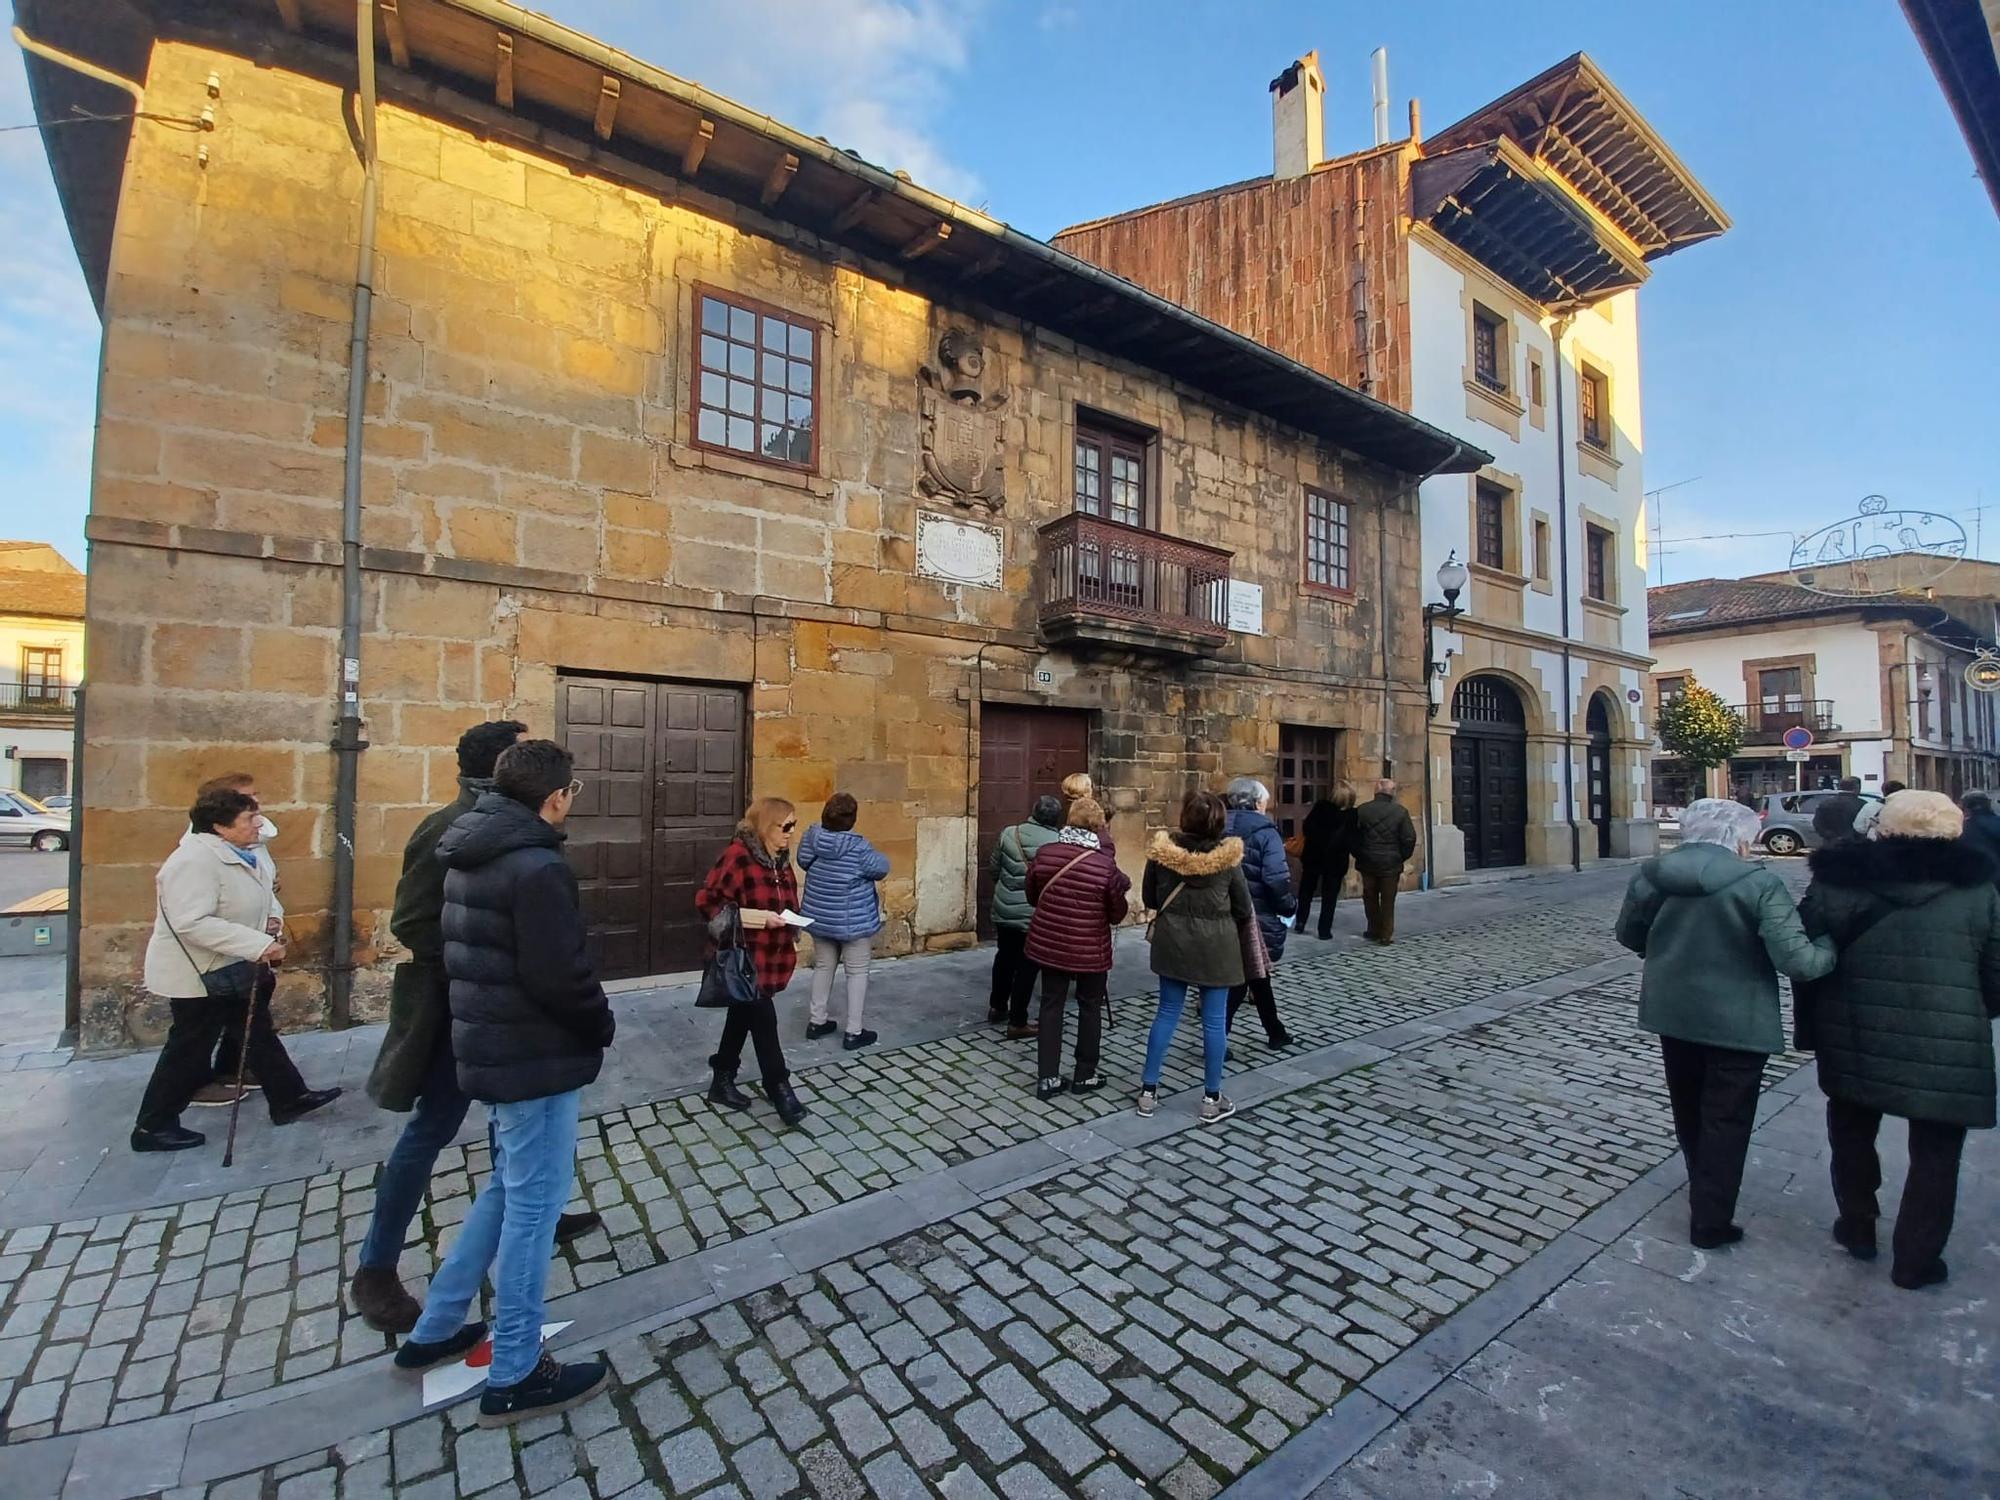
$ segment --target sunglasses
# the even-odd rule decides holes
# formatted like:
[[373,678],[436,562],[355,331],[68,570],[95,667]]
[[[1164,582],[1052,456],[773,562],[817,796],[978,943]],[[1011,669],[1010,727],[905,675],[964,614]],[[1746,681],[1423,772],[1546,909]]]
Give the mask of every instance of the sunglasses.
[[567,790],[570,797],[574,798],[580,794],[585,784],[579,779],[573,779],[569,785]]
[[781,831],[788,833],[795,831],[797,824],[796,819],[788,820],[781,825]]

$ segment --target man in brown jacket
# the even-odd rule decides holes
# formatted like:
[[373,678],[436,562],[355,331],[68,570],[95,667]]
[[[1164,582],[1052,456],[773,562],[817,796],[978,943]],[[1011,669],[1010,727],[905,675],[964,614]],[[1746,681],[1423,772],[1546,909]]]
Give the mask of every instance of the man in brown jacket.
[[1416,849],[1416,832],[1409,812],[1395,798],[1397,783],[1386,777],[1377,781],[1373,799],[1356,810],[1354,863],[1361,881],[1367,939],[1382,946],[1390,945],[1394,938],[1394,909],[1402,870]]

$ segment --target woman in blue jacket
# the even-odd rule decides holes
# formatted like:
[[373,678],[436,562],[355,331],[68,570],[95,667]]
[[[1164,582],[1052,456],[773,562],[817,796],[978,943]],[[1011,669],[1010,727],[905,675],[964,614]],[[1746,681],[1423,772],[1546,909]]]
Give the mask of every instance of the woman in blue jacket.
[[1278,1015],[1270,973],[1283,957],[1289,919],[1297,910],[1282,836],[1268,813],[1271,799],[1269,789],[1253,778],[1239,777],[1229,783],[1224,796],[1228,808],[1227,835],[1241,840],[1244,847],[1243,869],[1255,909],[1255,925],[1264,953],[1246,964],[1246,983],[1231,988],[1227,1016],[1230,1023],[1246,997],[1253,998],[1271,1048],[1286,1047],[1291,1041]]
[[843,1047],[851,1051],[875,1043],[878,1033],[861,1027],[873,940],[883,923],[877,883],[889,874],[889,861],[861,835],[852,831],[859,810],[855,797],[837,792],[824,804],[821,821],[807,830],[797,850],[797,863],[806,876],[802,901],[803,915],[811,919],[814,957],[807,1038],[816,1039],[832,1034],[836,1023],[828,1015],[836,964],[846,968],[847,1015]]

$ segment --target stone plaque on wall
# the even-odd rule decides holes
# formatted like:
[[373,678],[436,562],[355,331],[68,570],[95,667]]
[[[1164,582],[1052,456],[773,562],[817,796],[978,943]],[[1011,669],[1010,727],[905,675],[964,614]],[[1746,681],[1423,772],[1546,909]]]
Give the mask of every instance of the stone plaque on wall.
[[920,575],[953,583],[995,588],[1002,584],[1004,545],[1000,529],[922,510],[917,514],[916,569]]

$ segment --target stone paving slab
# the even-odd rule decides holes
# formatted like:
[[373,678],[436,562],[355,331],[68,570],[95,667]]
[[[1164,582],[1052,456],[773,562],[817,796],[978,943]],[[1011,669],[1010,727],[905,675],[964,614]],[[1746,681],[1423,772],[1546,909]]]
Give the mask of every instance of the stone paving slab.
[[1656,1166],[1672,1149],[1653,1045],[1631,1029],[1634,982],[1624,976],[1247,1108],[1225,1124],[1142,1145],[614,1346],[615,1394],[570,1415],[517,1428],[502,1454],[461,1405],[395,1426],[381,1444],[329,1446],[207,1488],[212,1497],[342,1493],[388,1483],[400,1494],[465,1493],[468,1462],[497,1493],[606,1497],[623,1493],[1133,1495],[1210,1496],[1353,1399],[1352,1392]]
[[[767,1109],[725,1115],[689,1094],[587,1119],[579,1140],[578,1199],[604,1214],[605,1228],[564,1249],[550,1276],[550,1297],[586,1290],[786,1225],[800,1225],[798,1270],[823,1264],[848,1236],[850,1250],[878,1242],[904,1211],[911,1229],[940,1213],[872,1203],[843,1231],[843,1211],[890,1190],[968,1195],[980,1161],[1030,1142],[1054,1155],[1008,1171],[1022,1177],[1107,1155],[1172,1125],[1131,1116],[1124,1087],[1043,1104],[1033,1099],[1029,1048],[984,1030],[864,1055],[848,1066],[815,1072],[804,1086],[815,1112],[806,1131],[779,1131]],[[349,1314],[340,1291],[373,1207],[374,1167],[357,1167],[228,1195],[9,1232],[0,1250],[0,1428],[9,1443],[133,1422],[285,1386],[383,1353],[389,1342]],[[1385,1043],[1416,1047],[1442,1034],[1442,1027],[1412,1019],[1545,981],[1558,964],[1588,976],[1625,969],[1604,929],[1615,891],[1607,886],[1585,901],[1515,915],[1504,925],[1439,930],[1385,950],[1335,950],[1280,969],[1280,1002],[1299,1047],[1276,1065],[1310,1077],[1330,1063],[1387,1055]],[[445,1151],[402,1270],[419,1294],[443,1235],[462,1219],[489,1164],[484,1142]],[[1105,1039],[1103,1071],[1114,1080],[1137,1081],[1151,1007],[1134,995]],[[1240,1019],[1232,1070],[1258,1096],[1286,1085],[1250,1018]],[[1189,1018],[1170,1057],[1162,1089],[1188,1088],[1200,1080],[1198,1029]],[[708,1267],[710,1290],[724,1297],[769,1278],[757,1265]]]

